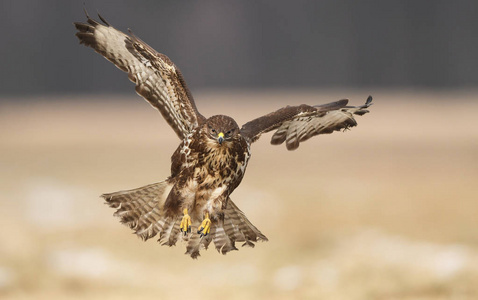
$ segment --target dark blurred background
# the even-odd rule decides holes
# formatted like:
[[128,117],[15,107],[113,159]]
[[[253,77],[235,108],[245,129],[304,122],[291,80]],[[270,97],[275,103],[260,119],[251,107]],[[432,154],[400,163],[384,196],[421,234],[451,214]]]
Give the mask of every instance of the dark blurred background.
[[125,83],[125,76],[98,55],[78,44],[72,22],[85,20],[83,6],[96,18],[97,10],[113,25],[123,31],[129,28],[158,51],[167,55],[180,67],[192,89],[213,88],[296,88],[374,87],[461,88],[477,87],[478,81],[478,17],[478,1],[383,1],[379,0],[363,1],[326,0],[319,1],[253,0],[230,1],[222,0],[187,1],[183,0],[140,1],[120,0],[110,1],[18,0],[3,0],[0,18],[3,34],[0,44],[0,54],[3,59],[0,75],[0,94],[5,95],[24,95],[109,92],[132,92],[132,86]]

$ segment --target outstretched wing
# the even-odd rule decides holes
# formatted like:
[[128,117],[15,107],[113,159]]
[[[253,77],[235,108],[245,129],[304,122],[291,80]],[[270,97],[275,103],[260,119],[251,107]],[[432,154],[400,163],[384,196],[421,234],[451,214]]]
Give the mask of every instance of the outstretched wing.
[[365,104],[361,106],[347,106],[348,100],[344,99],[339,101],[321,105],[311,106],[307,105],[293,106],[287,106],[269,114],[253,120],[243,125],[241,129],[241,134],[252,143],[258,139],[261,134],[278,129],[273,135],[271,140],[271,144],[278,145],[286,141],[286,146],[288,150],[294,150],[298,148],[300,143],[318,134],[328,134],[343,129],[345,130],[349,128],[358,125],[353,115],[362,115],[369,112],[367,109],[372,103],[372,98],[370,95]]
[[78,31],[75,35],[79,38],[80,43],[90,47],[110,61],[120,69],[128,73],[129,79],[136,84],[136,92],[146,100],[154,107],[159,110],[162,115],[181,139],[206,119],[198,112],[191,94],[180,71],[168,57],[157,52],[130,32],[128,35],[114,28],[99,15],[104,25],[90,18],[87,13],[87,23],[73,23]]

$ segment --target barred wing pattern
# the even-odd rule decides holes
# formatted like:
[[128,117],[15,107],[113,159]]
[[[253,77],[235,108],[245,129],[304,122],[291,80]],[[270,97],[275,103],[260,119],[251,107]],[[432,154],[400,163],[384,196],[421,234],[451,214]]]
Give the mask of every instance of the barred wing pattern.
[[257,141],[261,134],[274,130],[276,130],[271,139],[271,144],[278,145],[285,142],[288,150],[294,150],[298,148],[300,143],[316,135],[323,134],[329,134],[335,131],[346,130],[357,125],[354,115],[362,115],[369,112],[367,109],[372,103],[372,98],[370,95],[365,104],[360,106],[347,106],[348,100],[346,99],[322,105],[311,106],[307,105],[293,106],[287,106],[269,114],[251,121],[243,125],[241,129],[241,134],[251,142]]
[[159,111],[180,138],[184,139],[189,132],[206,120],[198,111],[191,94],[180,71],[168,57],[157,52],[148,45],[132,34],[128,35],[114,28],[99,15],[104,25],[92,19],[87,14],[87,23],[73,23],[78,31],[75,35],[79,38],[80,43],[90,47],[110,61],[120,69],[128,73],[129,79],[136,84],[136,92]]

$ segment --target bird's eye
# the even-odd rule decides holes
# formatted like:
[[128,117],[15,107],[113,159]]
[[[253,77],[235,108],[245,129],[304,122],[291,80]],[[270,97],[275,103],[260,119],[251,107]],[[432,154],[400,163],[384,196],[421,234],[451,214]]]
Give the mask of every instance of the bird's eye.
[[230,135],[232,132],[232,130],[230,130],[225,134]]
[[216,130],[214,129],[211,130],[212,133],[216,133]]

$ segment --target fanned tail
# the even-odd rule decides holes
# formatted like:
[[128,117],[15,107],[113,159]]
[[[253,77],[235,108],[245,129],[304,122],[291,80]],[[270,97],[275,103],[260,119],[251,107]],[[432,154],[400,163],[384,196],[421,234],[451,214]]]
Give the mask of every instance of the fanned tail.
[[[166,180],[161,182],[152,184],[135,189],[116,192],[101,195],[109,206],[117,210],[113,215],[119,217],[121,222],[134,230],[136,234],[144,240],[151,238],[158,234],[162,237],[166,231],[171,229],[172,218],[165,216],[163,211],[164,203],[173,185],[172,183]],[[168,240],[169,243],[169,235]]]
[[[200,254],[200,250],[205,249],[213,242],[218,252],[225,254],[233,250],[238,250],[235,245],[236,242],[244,242],[243,246],[254,247],[254,242],[268,240],[247,218],[243,212],[229,198],[227,206],[218,217],[213,218],[211,229],[208,235],[202,237],[194,231],[185,236],[180,232],[180,225],[183,215],[166,216],[163,209],[165,201],[174,184],[168,180],[135,189],[116,192],[102,195],[108,205],[116,209],[115,216],[119,217],[121,222],[134,230],[134,233],[143,239],[147,240],[159,234],[158,242],[162,245],[174,246],[178,240],[186,240],[186,254],[196,259]],[[192,228],[197,228],[202,220],[192,217]]]

